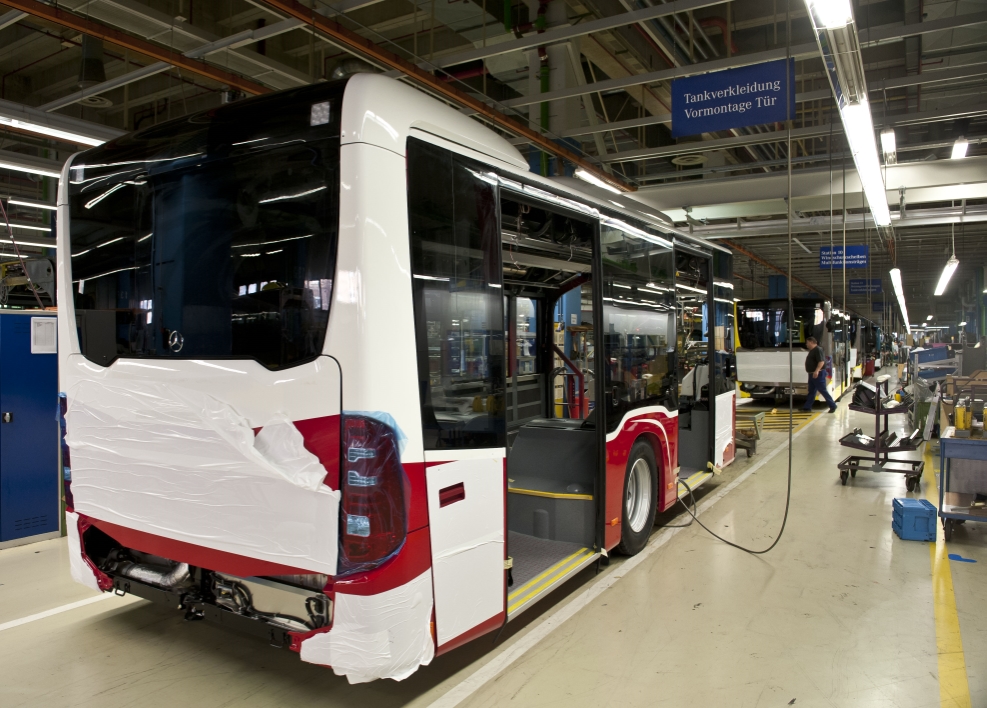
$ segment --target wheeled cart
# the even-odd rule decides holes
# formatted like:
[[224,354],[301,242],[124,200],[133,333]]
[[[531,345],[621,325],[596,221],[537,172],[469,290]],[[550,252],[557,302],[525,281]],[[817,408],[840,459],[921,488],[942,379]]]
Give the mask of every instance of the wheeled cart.
[[875,416],[874,437],[870,437],[858,430],[843,437],[840,442],[843,446],[870,452],[867,456],[851,455],[838,464],[841,483],[845,486],[849,477],[856,477],[857,472],[863,470],[867,471],[905,474],[907,491],[913,491],[919,487],[925,463],[920,460],[896,460],[888,457],[894,453],[915,451],[922,441],[917,429],[908,437],[898,437],[896,433],[888,431],[888,419],[890,415],[908,413],[910,407],[904,402],[896,402],[888,393],[889,375],[877,377],[875,384],[874,406],[850,404],[849,409]]
[[[955,526],[969,521],[980,522],[987,522],[987,510],[976,498],[987,495],[987,440],[980,438],[955,438],[955,427],[948,427],[940,439],[939,517],[942,519],[945,541],[951,541]],[[959,470],[954,471],[952,467],[953,459],[968,462],[963,467],[961,480]],[[966,499],[955,498],[947,500],[946,494],[966,497]],[[948,501],[955,501],[960,503],[953,504]]]

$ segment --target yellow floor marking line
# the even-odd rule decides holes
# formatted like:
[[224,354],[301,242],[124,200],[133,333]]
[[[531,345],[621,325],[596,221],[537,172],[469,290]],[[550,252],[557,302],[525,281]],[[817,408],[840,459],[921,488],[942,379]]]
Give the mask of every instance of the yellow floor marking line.
[[564,573],[568,566],[591,553],[590,549],[584,548],[575,552],[552,566],[516,590],[510,593],[508,597],[508,613],[512,612],[538,594],[539,587],[546,583],[550,583],[557,576]]
[[[968,679],[948,554],[942,527],[937,518],[937,543],[929,545],[932,576],[940,693],[940,707],[945,708],[972,708]],[[923,481],[926,498],[938,507],[938,488],[931,450],[931,442],[927,442],[924,454],[925,463]]]

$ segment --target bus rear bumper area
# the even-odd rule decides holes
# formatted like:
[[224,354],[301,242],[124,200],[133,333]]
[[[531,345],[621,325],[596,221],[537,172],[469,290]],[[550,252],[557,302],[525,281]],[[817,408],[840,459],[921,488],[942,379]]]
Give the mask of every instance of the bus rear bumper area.
[[408,541],[386,570],[390,579],[398,575],[404,584],[381,591],[384,573],[373,571],[354,578],[336,578],[318,573],[243,577],[124,547],[101,529],[107,525],[72,512],[67,513],[71,576],[83,585],[122,596],[130,594],[182,612],[186,621],[204,621],[261,638],[272,646],[297,652],[303,661],[327,666],[353,684],[384,678],[402,680],[434,658],[435,648],[432,626],[432,585],[430,568],[406,580],[408,574],[420,570],[412,558],[420,557],[420,542],[428,543],[427,528],[409,535]]

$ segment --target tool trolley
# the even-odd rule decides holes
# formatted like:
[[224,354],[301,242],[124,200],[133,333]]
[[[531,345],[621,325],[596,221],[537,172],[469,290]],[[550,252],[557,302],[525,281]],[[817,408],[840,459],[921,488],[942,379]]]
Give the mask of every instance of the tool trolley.
[[898,437],[897,433],[888,431],[888,420],[891,415],[909,413],[909,400],[896,401],[888,392],[889,375],[877,377],[873,385],[862,382],[857,386],[864,386],[873,393],[873,405],[850,404],[848,409],[875,416],[874,437],[866,435],[859,429],[841,438],[840,442],[843,446],[868,452],[868,455],[850,455],[838,464],[841,483],[845,486],[849,477],[856,477],[857,472],[863,470],[867,471],[905,474],[907,491],[913,491],[919,487],[925,463],[920,460],[903,460],[891,459],[890,454],[916,451],[922,441],[920,433],[917,429],[907,437]]
[[953,471],[953,459],[973,462],[966,465],[965,475],[968,486],[972,481],[974,489],[987,490],[987,440],[982,437],[957,438],[955,427],[949,427],[940,438],[939,516],[942,520],[945,541],[951,541],[955,527],[968,521],[987,523],[987,506],[982,502],[975,501],[983,498],[983,494],[969,493],[967,503],[951,503],[946,494],[956,494],[959,471]]

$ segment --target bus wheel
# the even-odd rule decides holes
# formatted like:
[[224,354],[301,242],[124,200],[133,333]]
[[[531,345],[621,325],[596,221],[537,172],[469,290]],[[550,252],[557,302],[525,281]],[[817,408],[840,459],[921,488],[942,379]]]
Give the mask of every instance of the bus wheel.
[[658,482],[656,461],[652,446],[646,441],[639,441],[633,446],[626,468],[623,500],[621,541],[617,550],[626,555],[634,555],[642,550],[646,544],[654,524],[656,513]]

